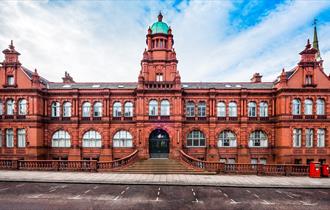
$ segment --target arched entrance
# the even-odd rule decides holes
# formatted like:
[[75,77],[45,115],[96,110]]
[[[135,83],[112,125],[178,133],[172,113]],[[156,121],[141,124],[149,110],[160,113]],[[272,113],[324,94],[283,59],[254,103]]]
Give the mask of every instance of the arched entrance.
[[150,158],[168,158],[169,150],[169,136],[167,132],[161,129],[157,129],[153,131],[152,131],[149,137],[149,148]]

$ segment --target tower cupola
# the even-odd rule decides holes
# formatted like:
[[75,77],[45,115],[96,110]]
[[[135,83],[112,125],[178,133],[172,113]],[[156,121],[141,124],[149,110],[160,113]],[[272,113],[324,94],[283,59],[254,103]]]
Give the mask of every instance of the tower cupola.
[[139,77],[139,81],[140,87],[180,87],[180,78],[179,74],[177,70],[177,63],[176,54],[174,48],[173,49],[174,42],[171,28],[169,27],[167,23],[163,22],[163,16],[160,12],[158,16],[158,21],[152,24],[152,26],[148,28],[146,37],[146,41],[147,47],[143,53],[143,57],[141,63],[141,71]]

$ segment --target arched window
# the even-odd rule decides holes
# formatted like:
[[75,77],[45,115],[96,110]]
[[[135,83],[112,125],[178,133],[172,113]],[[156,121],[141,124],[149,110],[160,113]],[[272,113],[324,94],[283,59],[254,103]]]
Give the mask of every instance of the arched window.
[[3,104],[1,100],[0,103],[0,115],[3,115]]
[[124,106],[124,116],[127,117],[132,117],[133,115],[133,103],[131,102],[126,102]]
[[63,107],[63,117],[71,117],[71,102],[64,102]]
[[229,111],[228,115],[230,116],[228,117],[237,117],[237,106],[236,102],[230,102],[229,105],[229,110],[227,111]]
[[158,114],[158,102],[155,100],[151,100],[149,103],[149,116],[157,116]]
[[8,101],[7,99],[6,106],[7,115],[13,115],[14,113],[14,100],[10,99]]
[[13,129],[6,129],[6,147],[14,147],[14,133]]
[[226,104],[223,102],[218,102],[217,105],[217,116],[220,117],[226,117]]
[[60,103],[58,102],[52,102],[51,109],[52,117],[60,117]]
[[317,115],[325,115],[325,101],[322,99],[317,99],[317,103],[316,101],[317,105],[316,110]]
[[293,99],[292,102],[292,114],[295,115],[300,115],[301,113],[301,103],[299,99]]
[[82,106],[82,117],[90,117],[91,113],[91,103],[89,102],[84,102]]
[[94,113],[94,117],[102,117],[102,104],[101,102],[98,102],[94,103],[93,111]]
[[260,108],[259,110],[260,114],[259,112],[260,117],[268,117],[268,104],[265,102],[260,102],[260,106],[259,104]]
[[206,115],[206,103],[204,102],[199,102],[198,107],[198,117],[205,117]]
[[226,130],[227,131],[222,131],[219,136],[218,143],[218,147],[236,147],[237,145],[237,141],[236,136],[232,131]]
[[26,99],[22,99],[20,100],[19,101],[19,105],[18,109],[19,115],[26,115],[27,113],[27,101]]
[[195,106],[194,102],[187,102],[186,105],[186,116],[189,117],[194,117],[195,115]]
[[168,100],[162,100],[161,103],[161,116],[169,116],[170,114],[170,104]]
[[304,114],[307,115],[312,115],[313,109],[313,101],[309,99],[306,99],[304,102]]
[[204,134],[200,131],[199,130],[195,130],[191,132],[190,132],[187,137],[187,147],[205,147],[205,138]]
[[255,131],[250,134],[249,141],[249,147],[267,147],[268,145],[267,135],[262,131],[260,130],[256,130],[258,131]]
[[113,138],[113,147],[132,147],[133,145],[133,139],[131,134],[127,131],[121,130],[116,133]]
[[71,145],[71,138],[68,132],[67,132],[63,130],[58,130],[60,131],[55,132],[52,137],[52,147],[70,147]]
[[113,106],[113,117],[121,117],[122,110],[121,109],[121,103],[119,102],[115,102]]
[[256,117],[257,115],[257,106],[255,102],[249,102],[248,105],[248,116],[251,117]]
[[101,138],[102,140],[100,133],[96,131],[92,130],[88,131],[83,135],[83,147],[101,147]]

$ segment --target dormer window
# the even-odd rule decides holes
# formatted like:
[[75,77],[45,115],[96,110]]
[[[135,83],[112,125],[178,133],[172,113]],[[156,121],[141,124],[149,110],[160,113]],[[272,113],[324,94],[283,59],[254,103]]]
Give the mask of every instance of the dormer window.
[[11,85],[10,86],[14,85],[14,76],[10,75],[11,76],[7,76],[7,85]]
[[156,81],[158,82],[162,82],[163,80],[163,74],[161,73],[156,73]]

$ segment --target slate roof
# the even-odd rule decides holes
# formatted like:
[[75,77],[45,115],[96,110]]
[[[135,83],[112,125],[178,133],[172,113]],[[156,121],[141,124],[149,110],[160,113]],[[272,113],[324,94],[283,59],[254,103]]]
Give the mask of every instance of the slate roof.
[[240,89],[244,88],[249,89],[272,89],[274,85],[273,84],[272,82],[253,83],[248,82],[236,83],[229,83],[231,82],[226,83],[206,82],[197,82],[195,83],[182,83],[182,87],[185,89],[208,89],[212,88],[219,89]]
[[[212,88],[219,89],[240,89],[244,88],[249,89],[272,89],[273,87],[273,83],[269,82],[259,83],[226,83],[206,82],[193,82],[189,83],[182,83],[182,85],[181,85],[183,89],[208,89]],[[60,83],[49,82],[47,86],[49,90],[50,89],[133,89],[137,88],[138,84],[133,82],[131,83],[121,83],[119,82],[105,83]]]
[[[30,77],[31,80],[32,78],[32,77],[34,73],[34,72],[22,66],[22,68],[26,74]],[[49,81],[44,78],[40,76],[40,79],[41,83],[42,83],[46,85],[47,85],[48,82],[49,84]]]
[[48,85],[48,89],[109,89],[134,89],[137,87],[137,83],[131,82],[133,83],[122,83],[118,82],[104,83],[96,83],[98,82],[92,83],[78,83],[80,82],[74,83],[59,83],[49,82]]

